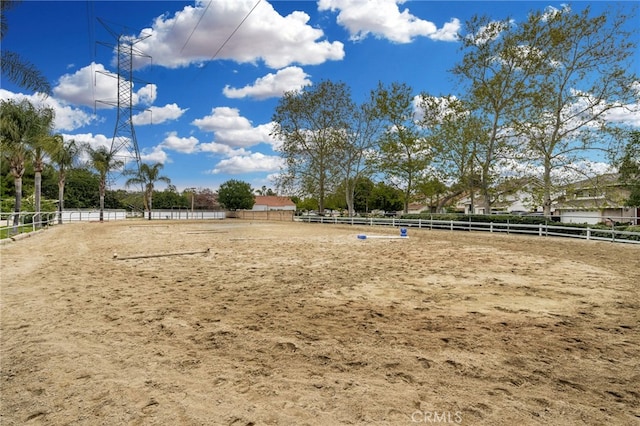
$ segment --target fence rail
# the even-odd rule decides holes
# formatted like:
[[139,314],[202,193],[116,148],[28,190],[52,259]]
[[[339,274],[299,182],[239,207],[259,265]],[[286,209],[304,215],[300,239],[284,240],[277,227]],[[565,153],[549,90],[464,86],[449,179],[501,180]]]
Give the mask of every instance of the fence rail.
[[[479,222],[456,220],[413,219],[387,218],[302,216],[295,217],[294,221],[311,223],[401,227],[425,229],[435,229],[455,231],[477,231],[512,234],[527,234],[541,237],[550,236],[606,241],[621,243],[640,244],[640,232],[633,232],[611,229],[543,224],[527,224],[504,222]],[[22,233],[35,231],[58,222],[58,212],[52,212],[34,213],[22,212],[20,213],[0,213],[0,228],[0,239],[11,237]],[[160,219],[225,219],[225,212],[196,212],[189,216],[175,212],[160,211],[153,218]],[[63,217],[65,223],[93,220],[99,220],[99,211],[64,211],[68,215]],[[126,212],[121,210],[115,211],[104,210],[104,220],[122,220],[127,218]]]
[[[77,210],[64,210],[61,215],[57,212],[43,212],[39,213],[29,212],[0,212],[0,240],[14,237],[18,235],[31,232],[60,223],[95,222],[100,221],[100,211],[96,209],[79,209]],[[173,210],[152,210],[152,219],[192,220],[223,219],[227,216],[225,211],[197,211],[171,209]],[[122,209],[104,209],[103,214],[103,221],[114,221],[125,220],[132,217],[143,218],[141,214],[134,215]],[[148,212],[145,212],[144,218],[148,218]]]
[[11,237],[21,234],[35,231],[48,226],[56,220],[57,216],[57,212],[26,213],[22,212],[20,213],[0,213],[0,239]]
[[542,237],[548,236],[563,237],[605,241],[621,243],[640,244],[640,232],[633,232],[617,230],[613,228],[609,229],[570,226],[543,224],[526,224],[503,222],[480,222],[449,220],[417,219],[345,217],[299,216],[294,219],[299,222],[312,223],[357,225],[374,226],[384,226],[457,231],[479,231],[512,234],[527,234]]

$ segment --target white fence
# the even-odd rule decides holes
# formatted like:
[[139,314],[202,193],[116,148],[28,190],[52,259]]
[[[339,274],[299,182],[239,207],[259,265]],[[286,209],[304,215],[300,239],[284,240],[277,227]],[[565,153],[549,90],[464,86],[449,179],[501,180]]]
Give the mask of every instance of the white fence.
[[[226,211],[206,211],[196,210],[192,211],[188,209],[168,209],[164,210],[152,210],[151,219],[180,220],[194,220],[217,219],[226,219]],[[145,212],[144,218],[148,218],[148,212]]]
[[578,238],[589,240],[596,240],[625,243],[640,244],[640,232],[619,231],[613,228],[609,229],[568,226],[549,224],[534,224],[478,222],[449,220],[415,219],[383,218],[344,217],[302,216],[294,218],[296,221],[312,223],[357,225],[379,226],[410,227],[425,229],[437,229],[455,231],[480,231],[511,234],[528,234],[542,237],[547,236]]
[[[61,218],[63,223],[95,222],[100,220],[100,211],[96,209],[78,209],[76,210],[65,210],[61,212],[43,212],[39,214],[32,212],[8,213],[0,212],[0,239],[14,236],[20,234],[34,231],[47,226],[58,224]],[[193,211],[185,209],[175,210],[152,210],[152,219],[159,220],[163,219],[180,220],[193,220],[226,219],[226,211]],[[104,209],[103,214],[103,221],[113,221],[124,220],[132,217],[143,218],[141,213],[133,214],[125,210]],[[144,217],[148,219],[148,211]]]
[[33,212],[7,213],[0,212],[0,233],[1,239],[23,233],[30,232],[40,229],[54,223],[57,219],[57,212],[43,212],[38,214]]
[[[79,209],[75,210],[63,210],[61,216],[63,223],[75,222],[96,221],[100,221],[100,210],[96,209]],[[129,216],[127,210],[119,210],[105,209],[103,212],[103,220],[106,221],[125,220]],[[56,223],[58,223],[58,216],[56,213]]]

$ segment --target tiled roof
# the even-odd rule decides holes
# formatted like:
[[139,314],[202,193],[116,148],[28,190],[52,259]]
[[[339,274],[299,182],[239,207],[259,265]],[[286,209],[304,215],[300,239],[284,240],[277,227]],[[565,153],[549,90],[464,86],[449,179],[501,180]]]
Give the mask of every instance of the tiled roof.
[[279,196],[255,196],[255,205],[264,205],[272,207],[295,206],[295,204],[289,197]]

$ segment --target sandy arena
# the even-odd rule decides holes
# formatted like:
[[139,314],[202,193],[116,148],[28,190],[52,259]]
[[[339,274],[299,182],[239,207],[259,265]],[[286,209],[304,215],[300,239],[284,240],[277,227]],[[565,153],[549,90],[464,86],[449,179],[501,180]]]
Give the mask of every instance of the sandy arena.
[[[442,423],[469,425],[639,425],[640,417],[640,246],[566,239],[409,229],[409,239],[357,239],[358,234],[399,236],[398,229],[229,220],[196,222],[144,221],[59,225],[28,238],[1,246],[1,425],[86,425],[401,425]],[[131,256],[193,252],[189,254],[126,259]]]

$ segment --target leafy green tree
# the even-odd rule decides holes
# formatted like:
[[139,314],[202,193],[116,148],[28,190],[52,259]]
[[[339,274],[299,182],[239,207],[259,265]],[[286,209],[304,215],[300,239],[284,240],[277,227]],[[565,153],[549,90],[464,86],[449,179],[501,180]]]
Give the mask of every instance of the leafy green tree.
[[[53,161],[51,160],[45,164],[42,173],[42,185],[41,183],[42,191],[42,200],[58,200],[58,173],[55,168]],[[55,210],[57,210],[57,201]],[[44,208],[41,210],[44,212]]]
[[[31,148],[42,135],[51,123],[52,110],[48,108],[37,108],[25,99],[18,102],[11,100],[3,100],[0,104],[0,149],[3,159],[8,162],[11,175],[14,179],[15,200],[14,209],[16,213],[21,212],[22,190],[22,180],[25,170],[26,162],[31,154]],[[14,226],[18,225],[19,215],[15,214],[14,219]]]
[[96,148],[85,146],[90,158],[90,166],[98,172],[99,176],[100,215],[99,216],[101,223],[104,219],[105,198],[107,187],[107,182],[108,174],[113,170],[120,168],[124,165],[123,161],[117,159],[115,153],[103,146]]
[[218,200],[222,206],[229,210],[248,209],[252,209],[255,202],[255,197],[251,188],[250,184],[242,181],[232,179],[221,184],[218,193]]
[[438,179],[431,177],[433,178],[423,179],[416,184],[417,199],[422,200],[429,206],[431,212],[439,212],[443,205],[443,199],[447,200],[446,196],[448,189],[444,183]]
[[[17,84],[21,87],[43,93],[47,95],[51,94],[51,86],[42,73],[32,64],[20,57],[20,55],[14,52],[2,48],[0,64],[0,68],[3,75],[9,80]],[[17,5],[20,1],[5,0],[0,1],[0,24],[1,28],[0,35],[0,40],[2,40],[8,31],[9,26],[7,16],[7,11]]]
[[[425,194],[430,194],[436,189],[432,184],[447,181],[453,182],[444,193],[437,192],[438,196],[437,205],[430,205],[436,211],[440,211],[445,204],[465,193],[469,194],[471,201],[471,209],[475,206],[474,196],[479,184],[479,171],[477,167],[476,153],[478,145],[485,145],[487,136],[479,119],[473,115],[466,104],[454,96],[437,97],[423,94],[419,98],[419,105],[423,115],[420,121],[421,125],[429,129],[433,140],[432,145],[437,148],[437,154],[433,162],[433,166],[438,176],[424,181],[430,189],[423,186],[421,192]],[[438,191],[444,189],[437,184]]]
[[[367,212],[369,209],[369,199],[374,186],[374,183],[367,177],[360,176],[353,185],[353,179],[344,180],[336,187],[334,192],[327,196],[327,207],[338,210],[354,210],[348,215],[352,216],[356,212]],[[353,203],[350,207],[346,202],[344,194],[350,191],[348,188],[349,186],[353,187]]]
[[171,180],[167,177],[159,174],[164,165],[158,162],[151,166],[145,163],[141,164],[136,176],[130,178],[126,181],[125,186],[138,185],[142,185],[144,188],[144,198],[143,198],[145,207],[148,211],[148,220],[152,219],[153,197],[154,187],[157,182],[163,182],[170,184]]
[[377,100],[375,91],[371,91],[369,100],[358,106],[354,105],[353,110],[347,121],[348,127],[343,134],[338,152],[340,156],[338,163],[339,176],[342,180],[342,190],[345,199],[348,215],[352,216],[356,211],[355,200],[358,184],[364,178],[374,173],[371,162],[367,160],[371,157],[371,153],[377,151],[384,122],[376,109]]
[[38,133],[30,142],[30,146],[32,153],[32,159],[34,171],[34,199],[35,213],[34,222],[40,228],[41,210],[42,175],[45,165],[45,157],[51,154],[53,147],[50,133],[53,127],[54,114],[53,109],[48,108],[42,110],[38,127]]
[[527,85],[526,102],[517,110],[513,122],[518,134],[526,140],[526,157],[533,166],[542,168],[542,205],[546,216],[550,216],[554,193],[558,192],[558,185],[563,183],[553,176],[570,169],[577,163],[586,161],[595,149],[602,149],[605,131],[617,125],[608,117],[611,111],[637,102],[637,85],[640,77],[633,72],[633,62],[638,54],[637,28],[634,33],[625,29],[626,22],[631,22],[638,17],[621,14],[614,15],[611,8],[596,16],[592,16],[589,6],[580,12],[575,12],[566,6],[559,10],[547,10],[530,14],[528,20],[514,29],[514,36],[522,45],[533,46],[523,54],[533,71],[530,76],[531,83]]
[[416,183],[425,173],[434,153],[433,149],[416,120],[411,87],[403,83],[392,83],[389,87],[385,87],[380,83],[374,95],[376,111],[385,123],[385,130],[379,142],[379,150],[376,157],[372,159],[377,171],[384,173],[389,181],[402,190],[403,208],[407,214],[409,204],[414,193]]
[[318,204],[317,199],[309,197],[308,197],[304,199],[300,199],[297,197],[293,197],[297,199],[297,201],[293,201],[296,203],[296,209],[300,211],[308,211],[317,210],[318,208]]
[[191,208],[191,192],[186,191],[181,194],[178,192],[174,185],[170,185],[163,191],[155,191],[153,198],[155,207],[159,209],[184,208]]
[[138,194],[132,193],[123,189],[109,190],[107,189],[105,192],[104,204],[105,208],[110,209],[124,209],[131,208],[132,200],[137,200],[141,198]]
[[338,182],[340,174],[339,165],[344,153],[340,151],[344,144],[344,138],[350,127],[350,120],[354,107],[347,84],[328,81],[322,81],[318,85],[299,91],[286,92],[279,102],[272,119],[275,124],[272,134],[282,141],[280,153],[285,162],[280,185],[290,193],[297,192],[292,189],[296,188],[303,194],[313,195],[317,198],[320,214],[324,213],[326,195],[331,192]]
[[99,207],[100,202],[99,195],[95,188],[99,187],[100,183],[100,179],[99,175],[86,168],[79,167],[66,170],[64,201],[65,208],[70,209],[95,208]]
[[630,134],[630,139],[625,147],[621,158],[617,159],[617,163],[621,181],[630,187],[630,195],[626,202],[628,206],[640,207],[640,131],[632,131]]
[[264,185],[260,188],[262,189],[256,189],[255,191],[257,195],[264,196],[275,196],[278,194],[275,192],[270,188],[268,188]]
[[[530,76],[534,73],[537,64],[533,63],[522,55],[523,48],[511,30],[513,24],[511,18],[497,21],[487,16],[475,16],[464,24],[467,36],[460,39],[464,58],[451,70],[459,78],[467,107],[477,118],[482,131],[486,136],[475,141],[475,167],[479,168],[480,183],[480,193],[482,197],[484,212],[489,213],[496,197],[495,190],[501,171],[498,166],[505,160],[513,157],[514,143],[511,131],[516,111],[526,102],[527,84],[531,84]],[[536,45],[529,48],[536,49]]]
[[395,187],[382,182],[378,182],[373,189],[371,196],[370,207],[372,210],[395,211],[402,210],[404,206],[404,196],[403,192]]
[[367,177],[361,177],[356,180],[356,184],[354,190],[354,208],[356,212],[361,212],[368,213],[370,210],[371,199],[373,191],[375,185],[371,179]]

